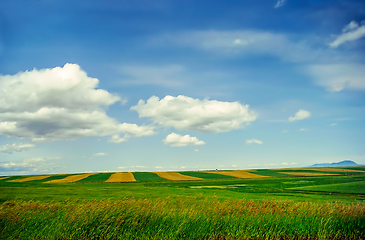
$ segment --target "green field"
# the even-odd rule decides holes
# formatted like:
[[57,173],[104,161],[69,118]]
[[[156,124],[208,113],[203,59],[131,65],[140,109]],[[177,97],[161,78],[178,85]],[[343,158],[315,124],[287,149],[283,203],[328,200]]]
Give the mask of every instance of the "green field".
[[288,174],[284,174],[274,170],[264,169],[260,169],[256,170],[248,171],[254,174],[263,175],[261,176],[277,177],[284,177],[288,176]]
[[156,173],[148,172],[134,172],[133,174],[137,182],[138,181],[166,181],[166,179],[159,177]]
[[[231,178],[227,179],[208,179],[196,181],[170,181],[156,177],[154,173],[139,172],[133,174],[138,182],[122,183],[103,183],[109,174],[96,174],[77,182],[53,184],[40,181],[22,182],[7,182],[11,178],[0,180],[0,239],[218,239],[365,239],[365,174],[308,177],[288,176],[248,179]],[[272,174],[273,170],[259,170],[253,173]]]
[[92,175],[78,181],[76,182],[81,183],[89,183],[93,182],[95,183],[100,182],[104,182],[109,179],[109,177],[114,173],[97,173],[99,174]]
[[325,192],[338,193],[342,193],[361,194],[365,194],[365,181],[356,181],[358,182],[343,183],[314,186],[310,186],[293,188],[292,189],[304,190],[313,191]]
[[219,174],[212,173],[198,172],[189,172],[185,171],[187,172],[180,172],[181,174],[189,176],[194,177],[205,179],[237,179],[236,177],[230,176]]

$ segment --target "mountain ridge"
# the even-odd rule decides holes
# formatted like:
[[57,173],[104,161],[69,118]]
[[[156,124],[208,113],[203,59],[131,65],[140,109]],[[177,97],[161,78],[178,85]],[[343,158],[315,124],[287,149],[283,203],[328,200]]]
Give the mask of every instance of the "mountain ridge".
[[344,160],[344,161],[329,163],[317,163],[310,166],[308,167],[335,167],[352,166],[358,166],[358,164],[353,161],[349,160]]

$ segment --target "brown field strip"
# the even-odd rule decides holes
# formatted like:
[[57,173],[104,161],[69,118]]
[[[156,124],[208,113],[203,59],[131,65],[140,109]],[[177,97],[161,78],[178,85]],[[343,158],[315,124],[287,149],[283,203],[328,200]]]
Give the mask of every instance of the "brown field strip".
[[91,173],[89,174],[80,174],[68,176],[62,179],[53,180],[44,182],[45,183],[65,183],[74,182],[85,178],[92,175],[97,174],[95,173]]
[[334,174],[320,173],[304,172],[280,172],[278,173],[291,175],[302,176],[319,176],[334,175],[340,175],[338,174]]
[[11,177],[9,176],[5,177],[0,177],[0,181],[1,180]]
[[224,175],[236,177],[241,178],[265,178],[268,176],[264,176],[256,174],[251,173],[246,171],[239,170],[236,170],[232,171],[210,171],[206,173],[212,173]]
[[104,182],[110,182],[108,183],[115,182],[134,182],[136,181],[134,177],[133,173],[129,172],[117,172],[113,174],[109,177],[109,179]]
[[20,179],[12,180],[11,180],[7,182],[23,182],[36,180],[40,180],[50,177],[50,175],[47,175],[43,176],[36,176],[28,177]]
[[153,172],[156,173],[159,177],[164,178],[168,180],[174,181],[185,180],[203,180],[203,179],[195,177],[188,176],[175,172]]

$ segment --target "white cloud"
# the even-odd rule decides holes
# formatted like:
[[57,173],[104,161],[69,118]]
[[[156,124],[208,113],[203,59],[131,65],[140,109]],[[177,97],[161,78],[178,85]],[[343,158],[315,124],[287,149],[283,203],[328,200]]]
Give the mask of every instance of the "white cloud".
[[135,110],[139,113],[139,117],[148,117],[152,118],[154,122],[166,127],[173,127],[179,130],[189,130],[214,133],[231,131],[232,130],[243,128],[243,124],[256,120],[257,114],[253,111],[249,111],[249,106],[240,104],[239,102],[224,102],[213,100],[204,99],[204,100],[195,99],[182,95],[176,96],[178,97],[167,96],[160,100],[157,96],[153,96],[146,101],[140,100],[136,106],[131,107],[131,110]]
[[333,123],[328,126],[333,127],[337,125],[337,123]]
[[308,130],[304,128],[300,128],[299,131],[306,131]]
[[259,140],[255,139],[248,139],[250,140],[246,140],[246,144],[250,144],[254,143],[259,144],[263,144],[263,142]]
[[105,156],[108,154],[104,153],[97,153],[92,156],[96,157],[100,157]]
[[302,120],[310,117],[311,115],[312,114],[308,111],[304,110],[299,110],[297,113],[296,112],[294,117],[289,117],[288,119],[289,121],[293,121]]
[[308,69],[308,73],[314,77],[315,83],[326,88],[329,92],[338,92],[345,89],[356,90],[365,90],[365,73],[364,75],[365,64],[328,64],[326,65],[311,65]]
[[274,8],[278,8],[283,6],[286,2],[286,0],[278,0],[275,6],[274,7]]
[[56,168],[58,168],[51,162],[60,158],[45,158],[39,157],[41,158],[33,158],[27,159],[20,161],[16,161],[0,162],[0,173],[10,174],[19,173],[24,173],[24,174],[28,173],[45,172],[51,172]]
[[0,152],[11,154],[14,152],[19,152],[30,149],[31,148],[35,148],[36,146],[36,145],[29,143],[15,143],[11,144],[7,144],[2,146],[0,146]]
[[203,145],[206,143],[203,141],[198,140],[198,138],[194,137],[189,136],[191,135],[187,135],[183,136],[175,133],[171,133],[163,140],[164,144],[169,145],[173,147],[183,147],[189,145]]
[[365,25],[358,26],[360,25],[357,22],[353,21],[343,28],[342,32],[344,32],[341,35],[337,36],[335,40],[329,44],[330,47],[335,48],[336,48],[342,44],[349,41],[354,41],[365,36]]
[[146,136],[154,134],[153,126],[138,126],[134,124],[124,123],[120,124],[114,119],[107,116],[105,108],[119,101],[122,103],[126,101],[116,95],[112,94],[105,90],[97,89],[99,80],[88,76],[77,64],[65,64],[65,67],[58,67],[51,69],[34,70],[19,73],[15,75],[0,76],[0,135],[5,135],[10,137],[29,138],[35,141],[51,141],[65,139],[73,139],[96,136],[106,136],[113,135],[119,137],[119,134],[124,134],[123,138]]
[[124,66],[120,68],[121,73],[128,76],[120,83],[130,85],[156,85],[166,87],[178,87],[182,86],[181,76],[184,70],[184,67],[180,65],[171,65],[159,67],[143,66],[135,66],[129,65],[131,66]]

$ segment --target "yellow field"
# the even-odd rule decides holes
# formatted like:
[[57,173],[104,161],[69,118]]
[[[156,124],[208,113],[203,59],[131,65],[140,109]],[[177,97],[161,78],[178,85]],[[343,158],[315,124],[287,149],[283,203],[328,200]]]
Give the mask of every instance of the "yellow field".
[[268,176],[264,176],[251,173],[246,171],[240,170],[236,170],[234,171],[210,171],[206,173],[212,173],[224,175],[236,177],[241,178],[264,178]]
[[340,174],[335,174],[319,173],[303,172],[279,172],[279,173],[291,175],[302,176],[319,176],[334,175],[338,175]]
[[0,180],[4,179],[9,178],[9,176],[7,177],[0,177]]
[[195,177],[188,176],[180,174],[181,173],[173,172],[155,172],[159,177],[167,179],[172,181],[187,180],[203,180],[203,179]]
[[8,181],[9,182],[24,182],[28,181],[39,180],[44,179],[50,177],[50,175],[45,175],[47,176],[34,176],[25,178],[19,179]]
[[65,183],[74,182],[85,178],[92,175],[97,174],[95,173],[90,173],[88,174],[81,174],[68,176],[62,179],[53,180],[44,182],[45,183]]
[[130,172],[117,172],[113,174],[112,174],[106,182],[132,182],[136,181],[133,174]]

